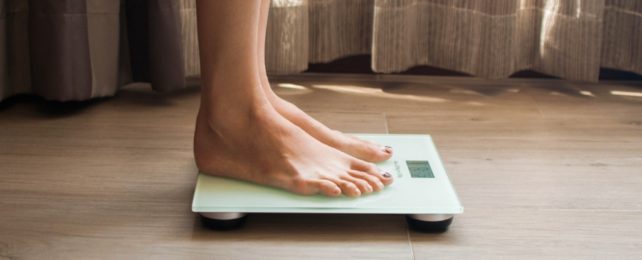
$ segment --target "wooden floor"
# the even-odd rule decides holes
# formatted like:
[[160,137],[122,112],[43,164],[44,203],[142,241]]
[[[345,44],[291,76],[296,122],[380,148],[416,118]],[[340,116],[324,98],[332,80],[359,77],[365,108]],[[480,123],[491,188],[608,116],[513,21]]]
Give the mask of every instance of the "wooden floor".
[[402,133],[429,133],[433,136],[466,211],[456,218],[449,232],[442,234],[426,234],[409,231],[401,216],[330,215],[252,215],[244,229],[232,232],[218,232],[203,229],[190,208],[196,173],[192,155],[192,132],[199,96],[197,88],[170,94],[155,93],[140,85],[127,86],[114,98],[73,105],[55,105],[29,101],[3,105],[0,111],[0,259],[138,259],[142,258],[275,259],[337,259],[354,258],[407,259],[586,258],[609,259],[641,258],[642,251],[642,83],[619,82],[582,83],[554,80],[507,80],[493,81],[471,78],[399,76],[309,75],[274,78],[273,86],[278,93],[331,126],[347,132]]

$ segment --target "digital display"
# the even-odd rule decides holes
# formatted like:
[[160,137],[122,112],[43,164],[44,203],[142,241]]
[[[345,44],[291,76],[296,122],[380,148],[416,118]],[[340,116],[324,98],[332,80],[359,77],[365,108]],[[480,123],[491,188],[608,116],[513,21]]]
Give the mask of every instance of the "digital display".
[[434,175],[428,161],[406,161],[408,168],[412,178],[434,178]]

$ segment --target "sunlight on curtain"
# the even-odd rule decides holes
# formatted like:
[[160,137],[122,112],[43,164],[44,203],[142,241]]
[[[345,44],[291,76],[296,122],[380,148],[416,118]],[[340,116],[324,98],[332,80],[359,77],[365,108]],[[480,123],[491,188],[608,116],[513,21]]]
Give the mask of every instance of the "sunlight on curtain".
[[[546,56],[546,47],[547,43],[551,41],[552,34],[551,33],[557,19],[560,6],[560,2],[556,0],[546,0],[543,10],[542,28],[540,33],[539,46],[540,55],[543,57]],[[556,46],[551,46],[554,48]]]
[[309,53],[309,43],[308,0],[273,0],[271,2],[266,39],[266,66],[270,73],[289,73],[293,71],[302,71],[307,69]]
[[302,6],[307,5],[307,0],[272,0],[271,2],[271,6],[275,8],[292,7]]

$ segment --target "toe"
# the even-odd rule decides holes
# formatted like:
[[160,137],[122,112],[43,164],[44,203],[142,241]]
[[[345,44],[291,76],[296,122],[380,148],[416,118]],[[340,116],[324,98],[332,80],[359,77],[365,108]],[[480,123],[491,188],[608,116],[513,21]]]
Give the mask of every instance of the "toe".
[[294,193],[302,195],[315,195],[320,193],[327,196],[334,197],[341,195],[342,191],[336,183],[332,181],[321,179],[317,180],[299,179],[293,180],[293,184],[290,189]]
[[360,178],[356,178],[348,174],[341,176],[341,180],[342,179],[346,181],[351,182],[358,187],[361,193],[361,194],[365,194],[373,192],[373,187],[365,180]]
[[290,184],[289,190],[297,194],[304,195],[311,195],[318,194],[320,191],[320,184],[318,181],[310,180],[299,178],[300,179],[295,179],[293,180],[291,186]]
[[340,196],[342,192],[338,185],[333,182],[326,180],[319,180],[319,189],[321,193],[327,196],[332,197]]
[[393,181],[393,177],[392,174],[386,171],[377,168],[377,169],[366,172],[373,176],[377,177],[385,186],[391,185]]
[[368,182],[375,192],[376,191],[381,191],[384,187],[384,185],[382,181],[377,177],[361,171],[351,170],[349,173],[352,177],[364,180]]
[[338,184],[342,191],[342,193],[348,196],[353,197],[357,197],[361,195],[361,191],[360,190],[354,183],[346,181],[343,181]]
[[358,158],[371,162],[378,162],[388,160],[392,155],[393,151],[392,147],[388,146],[383,146],[366,141],[352,136],[348,136],[348,147],[349,153]]
[[389,185],[393,182],[393,178],[392,174],[379,168],[375,165],[374,164],[359,160],[355,160],[352,165],[353,169],[365,172],[366,173],[377,178],[385,185]]
[[350,197],[357,197],[361,195],[361,191],[360,190],[354,183],[347,181],[334,177],[330,177],[326,179],[336,184],[341,190],[342,194],[343,194]]

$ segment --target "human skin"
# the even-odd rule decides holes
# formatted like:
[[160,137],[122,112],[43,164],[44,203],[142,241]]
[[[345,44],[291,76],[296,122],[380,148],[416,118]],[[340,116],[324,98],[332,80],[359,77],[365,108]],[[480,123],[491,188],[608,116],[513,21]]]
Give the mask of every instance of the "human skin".
[[201,101],[197,117],[194,139],[194,153],[197,166],[202,173],[239,179],[283,189],[303,195],[323,194],[327,196],[358,196],[380,190],[393,182],[391,174],[379,169],[372,163],[388,159],[392,152],[391,148],[383,147],[351,137],[330,129],[320,123],[292,104],[280,98],[271,90],[265,69],[264,56],[265,34],[270,0],[197,0],[197,15],[201,65],[202,87]]

